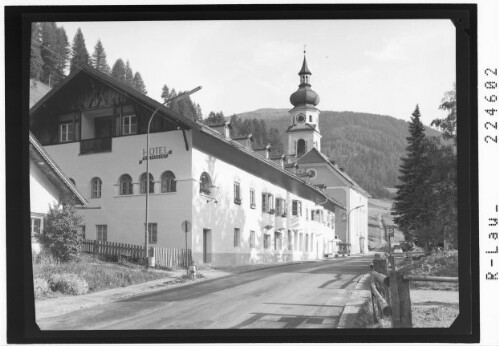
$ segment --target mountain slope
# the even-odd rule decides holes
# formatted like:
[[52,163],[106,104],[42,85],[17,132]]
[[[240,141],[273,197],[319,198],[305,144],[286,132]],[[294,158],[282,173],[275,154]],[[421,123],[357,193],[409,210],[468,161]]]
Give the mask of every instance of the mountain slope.
[[[400,163],[400,158],[405,155],[406,139],[408,135],[408,122],[387,116],[366,113],[348,112],[322,111],[319,124],[322,136],[321,149],[329,158],[336,161],[361,186],[375,197],[390,197],[391,193],[385,188],[392,188],[397,184],[398,170]],[[284,148],[287,148],[287,137],[285,132],[290,123],[290,117],[287,109],[262,109],[254,111],[236,115],[242,119],[262,119],[266,122],[267,128],[277,128],[284,144]],[[431,136],[440,136],[439,132],[427,127],[426,135]]]

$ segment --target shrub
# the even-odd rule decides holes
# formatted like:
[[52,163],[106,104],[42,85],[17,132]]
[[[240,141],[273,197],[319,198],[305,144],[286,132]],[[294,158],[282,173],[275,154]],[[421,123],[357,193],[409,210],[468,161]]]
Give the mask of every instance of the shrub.
[[78,260],[81,240],[81,232],[82,218],[78,215],[74,206],[69,204],[63,205],[57,205],[53,204],[50,208],[45,220],[45,229],[39,239],[41,243],[45,245],[56,258],[61,261]]
[[49,285],[48,285],[47,281],[41,278],[35,278],[34,281],[34,294],[35,298],[39,298],[43,296],[50,291]]
[[64,294],[78,295],[84,294],[88,292],[88,285],[86,281],[80,278],[75,274],[52,274],[49,280],[51,289],[54,291],[58,291]]

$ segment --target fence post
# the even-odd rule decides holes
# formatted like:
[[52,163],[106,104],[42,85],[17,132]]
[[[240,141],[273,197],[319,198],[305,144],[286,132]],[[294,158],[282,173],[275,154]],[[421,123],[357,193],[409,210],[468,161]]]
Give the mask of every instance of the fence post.
[[409,280],[405,280],[402,275],[398,275],[398,283],[400,302],[400,317],[401,327],[408,328],[412,328],[412,316],[410,294],[410,289]]
[[391,270],[396,270],[395,263],[393,255],[390,255],[388,258],[388,259],[390,266]]
[[399,278],[398,280],[400,274],[396,271],[389,271],[390,285],[390,302],[392,309],[392,328],[398,328],[402,327],[401,324],[400,307],[399,286],[398,288]]

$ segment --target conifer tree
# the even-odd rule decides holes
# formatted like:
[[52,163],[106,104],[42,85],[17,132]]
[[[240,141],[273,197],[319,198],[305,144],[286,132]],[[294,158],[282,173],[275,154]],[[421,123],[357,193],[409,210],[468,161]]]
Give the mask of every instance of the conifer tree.
[[92,64],[94,68],[101,72],[108,74],[110,73],[110,68],[107,62],[106,55],[104,48],[100,39],[99,39],[94,47],[94,51],[92,55]]
[[125,65],[122,59],[120,58],[118,59],[117,59],[112,68],[111,75],[113,77],[120,81],[125,82]]
[[147,91],[144,83],[140,73],[138,72],[136,72],[133,78],[133,87],[140,92],[145,95],[147,94]]
[[32,23],[31,32],[30,60],[30,78],[37,80],[39,80],[42,72],[43,61],[41,55],[41,32],[40,23]]
[[431,169],[427,149],[428,143],[426,139],[424,126],[420,120],[420,115],[419,108],[417,105],[411,117],[411,122],[409,125],[409,136],[407,139],[406,156],[401,159],[402,162],[399,169],[400,174],[399,179],[402,184],[395,186],[398,189],[392,209],[392,214],[394,217],[394,221],[409,239],[427,229],[429,220],[429,215],[428,204],[431,198],[431,192],[427,183]]
[[199,104],[195,104],[196,112],[196,119],[198,120],[202,120],[203,116],[202,114],[202,110]]
[[133,79],[134,77],[132,68],[131,68],[128,60],[127,60],[125,68],[125,83],[131,86],[133,86]]
[[72,51],[71,63],[70,70],[72,72],[79,67],[90,66],[90,57],[88,52],[86,48],[85,41],[83,34],[79,27],[73,40]]
[[40,40],[41,42],[40,53],[42,60],[42,69],[40,77],[41,81],[52,86],[57,85],[65,76],[65,71],[69,57],[69,45],[66,33],[63,27],[57,27],[54,22],[45,22],[40,24]]
[[170,93],[169,89],[165,83],[162,89],[161,97],[164,103],[168,101],[170,97]]

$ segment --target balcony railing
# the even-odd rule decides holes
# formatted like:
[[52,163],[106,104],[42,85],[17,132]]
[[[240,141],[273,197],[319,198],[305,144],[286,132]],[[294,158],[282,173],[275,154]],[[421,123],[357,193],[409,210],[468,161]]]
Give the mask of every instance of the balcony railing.
[[98,138],[83,140],[80,141],[80,154],[88,154],[95,153],[108,152],[112,151],[112,137],[106,137],[104,138]]

